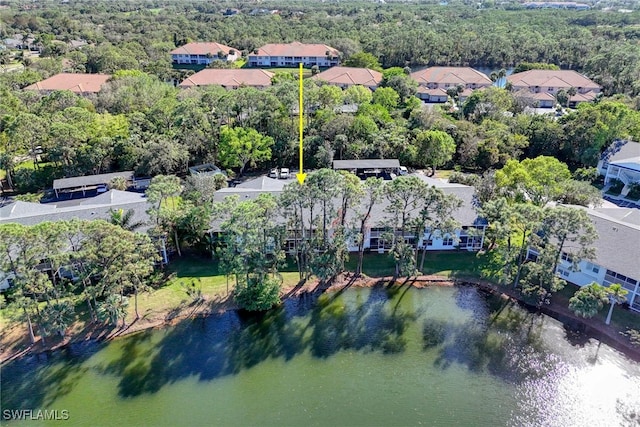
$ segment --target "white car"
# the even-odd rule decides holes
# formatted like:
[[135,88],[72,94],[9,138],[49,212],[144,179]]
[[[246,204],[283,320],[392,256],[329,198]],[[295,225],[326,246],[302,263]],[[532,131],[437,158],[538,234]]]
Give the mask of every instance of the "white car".
[[275,168],[271,170],[268,176],[270,178],[272,178],[277,179],[279,176],[278,170],[279,169]]
[[408,170],[406,166],[400,166],[398,169],[398,175],[402,176],[407,175],[409,174]]
[[280,174],[279,178],[282,179],[289,179],[290,177],[290,172],[289,168],[283,168],[280,170]]

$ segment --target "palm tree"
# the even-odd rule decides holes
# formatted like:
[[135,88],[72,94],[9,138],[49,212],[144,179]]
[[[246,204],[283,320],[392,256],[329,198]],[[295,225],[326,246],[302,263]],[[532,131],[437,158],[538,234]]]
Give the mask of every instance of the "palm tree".
[[497,72],[497,77],[496,81],[498,82],[498,87],[504,87],[505,80],[504,79],[506,78],[507,74],[506,70],[503,68]]
[[114,177],[110,180],[108,185],[110,189],[120,190],[121,191],[125,191],[128,187],[126,179],[122,176],[117,176],[115,177]]
[[592,284],[580,288],[569,301],[569,308],[577,315],[586,318],[594,317],[607,301],[607,291],[600,285],[594,282]]
[[109,211],[110,216],[109,220],[111,224],[119,226],[124,229],[128,231],[133,231],[140,227],[144,225],[144,222],[133,222],[133,216],[135,215],[135,211],[132,209],[128,209],[126,212],[122,209],[115,210],[111,209]]
[[616,304],[621,304],[626,301],[626,296],[629,292],[619,284],[611,284],[605,291],[608,296],[608,300],[610,304],[610,308],[605,322],[606,325],[609,325],[612,317],[613,310]]
[[48,333],[55,332],[62,336],[64,336],[65,331],[71,323],[75,314],[73,306],[70,301],[58,301],[47,305],[41,312],[40,319],[45,329]]
[[111,294],[102,302],[98,304],[98,317],[100,320],[107,321],[112,324],[117,326],[118,320],[122,318],[124,327],[128,304],[128,299],[122,295],[116,294]]

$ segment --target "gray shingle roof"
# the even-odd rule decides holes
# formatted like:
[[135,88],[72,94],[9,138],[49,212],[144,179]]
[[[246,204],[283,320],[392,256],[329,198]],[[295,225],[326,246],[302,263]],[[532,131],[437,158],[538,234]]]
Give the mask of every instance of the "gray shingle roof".
[[264,176],[258,178],[238,184],[235,188],[257,189],[267,191],[282,191],[284,186],[289,183],[294,181],[295,178],[286,180],[282,179],[275,179]]
[[[446,194],[452,194],[459,198],[463,201],[462,206],[454,212],[453,216],[461,225],[466,226],[485,224],[483,220],[479,219],[476,211],[473,205],[473,198],[476,190],[472,187],[460,184],[453,184],[426,177],[423,175],[417,175],[430,185],[440,188]],[[291,181],[282,181],[266,178],[268,181],[266,181],[260,178],[246,183],[249,188],[237,186],[232,188],[225,188],[216,192],[214,196],[214,201],[219,202],[223,201],[225,197],[233,195],[238,195],[240,200],[249,200],[257,198],[260,194],[269,193],[278,196],[282,191],[282,186]],[[370,223],[373,225],[379,223],[388,215],[385,210],[388,205],[388,201],[384,200],[372,208],[371,218]],[[259,185],[260,183],[269,181],[282,182],[279,188]],[[353,220],[353,212],[351,209],[347,216],[347,221]],[[212,229],[217,229],[218,224],[215,220],[212,224]],[[340,202],[337,198],[334,202],[334,206],[339,206]]]
[[53,184],[53,188],[57,190],[63,189],[76,188],[86,186],[90,186],[102,184],[107,184],[115,177],[121,176],[129,181],[133,180],[133,171],[122,171],[113,173],[93,175],[58,179],[54,180]]
[[41,213],[53,212],[57,209],[52,205],[43,205],[39,203],[35,203],[19,201],[0,207],[0,222],[3,218],[7,218],[21,216],[26,216]]
[[640,157],[640,143],[627,140],[616,140],[601,154],[601,159],[608,163],[625,160],[631,158]]
[[333,168],[337,170],[342,169],[374,169],[378,168],[382,169],[389,168],[399,168],[400,164],[398,159],[364,159],[360,160],[333,160]]
[[148,222],[149,218],[146,212],[149,206],[143,194],[112,190],[97,197],[84,200],[79,205],[58,207],[53,204],[46,204],[19,202],[15,202],[0,208],[0,224],[9,223],[19,223],[25,225],[33,225],[47,221],[59,221],[75,219],[88,220],[100,219],[109,220],[109,210],[125,209],[123,210],[133,209],[135,213],[132,222]]
[[621,212],[613,213],[610,209],[603,212],[592,209],[586,209],[596,228],[599,237],[594,244],[596,251],[596,257],[595,262],[600,265],[616,272],[635,279],[640,279],[640,225],[637,221],[638,215],[637,211],[626,218],[637,223],[627,222],[624,215],[628,208],[619,208]]
[[640,209],[633,208],[613,207],[607,208],[596,208],[592,210],[606,216],[614,220],[638,226],[640,226]]

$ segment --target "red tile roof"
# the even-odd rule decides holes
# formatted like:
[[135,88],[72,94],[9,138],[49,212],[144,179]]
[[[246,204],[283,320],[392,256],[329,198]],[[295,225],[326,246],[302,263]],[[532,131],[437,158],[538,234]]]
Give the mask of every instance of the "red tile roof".
[[441,88],[436,88],[432,89],[428,88],[425,86],[419,86],[417,90],[418,95],[419,94],[426,94],[430,96],[448,96],[448,95],[445,89]]
[[490,86],[493,82],[484,74],[470,67],[430,67],[423,70],[411,73],[411,77],[421,85],[426,85],[430,83],[458,85],[456,84],[472,84]]
[[328,69],[312,77],[312,79],[325,81],[331,84],[342,85],[360,85],[369,87],[374,86],[378,86],[382,80],[383,76],[380,72],[366,68],[354,68],[348,67],[336,66]]
[[511,75],[507,77],[507,81],[511,83],[514,87],[526,87],[533,88],[535,87],[546,88],[550,87],[567,89],[571,87],[589,89],[597,91],[601,89],[599,85],[586,77],[572,70],[531,70]]
[[104,74],[65,73],[61,73],[39,82],[33,84],[26,87],[26,90],[48,91],[63,90],[68,90],[77,93],[96,93],[100,91],[102,86],[112,76]]
[[588,91],[590,92],[582,93],[583,94],[578,93],[573,96],[570,97],[569,101],[572,102],[590,102],[594,100],[597,96],[598,94],[592,91]]
[[173,55],[203,55],[210,54],[215,55],[221,51],[228,55],[230,50],[234,50],[239,54],[239,50],[228,46],[213,42],[192,42],[179,47],[169,52]]
[[271,79],[274,75],[274,73],[259,69],[205,69],[182,81],[179,86],[183,88],[197,86],[216,85],[220,85],[224,87],[251,86],[263,87],[271,85]]
[[257,50],[257,53],[253,52],[248,55],[251,56],[267,56],[278,57],[282,56],[301,57],[308,56],[317,57],[322,57],[327,56],[327,52],[332,56],[337,56],[341,53],[334,48],[331,47],[324,44],[305,44],[298,42],[293,42],[288,44],[268,44],[263,46]]
[[550,93],[546,92],[538,92],[540,93],[535,93],[531,94],[530,98],[540,101],[554,101],[554,103],[556,99],[554,95]]

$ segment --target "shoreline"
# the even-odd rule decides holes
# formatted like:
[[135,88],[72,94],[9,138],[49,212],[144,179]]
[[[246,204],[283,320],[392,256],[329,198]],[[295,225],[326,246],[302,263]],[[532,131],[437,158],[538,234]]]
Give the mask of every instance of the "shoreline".
[[[392,282],[392,277],[374,277],[362,276],[357,278],[351,273],[343,273],[330,283],[321,283],[316,280],[282,288],[282,301],[305,294],[339,292],[352,287],[373,287],[378,285],[395,286],[410,286],[418,289],[433,286],[473,286],[480,290],[518,304],[530,312],[548,315],[579,333],[598,340],[623,353],[633,360],[640,362],[640,347],[634,346],[618,331],[596,319],[580,318],[553,298],[550,304],[538,307],[525,303],[515,291],[509,288],[504,288],[490,282],[469,278],[451,278],[429,275],[398,279]],[[118,327],[99,325],[87,325],[79,334],[56,340],[49,336],[50,341],[44,346],[41,339],[25,347],[5,349],[5,342],[0,350],[0,367],[23,357],[57,351],[74,344],[90,341],[99,342],[106,342],[147,330],[167,328],[189,318],[206,317],[216,313],[240,309],[228,295],[196,301],[186,305],[182,305],[168,312],[160,312],[149,318],[142,316],[126,325]]]

